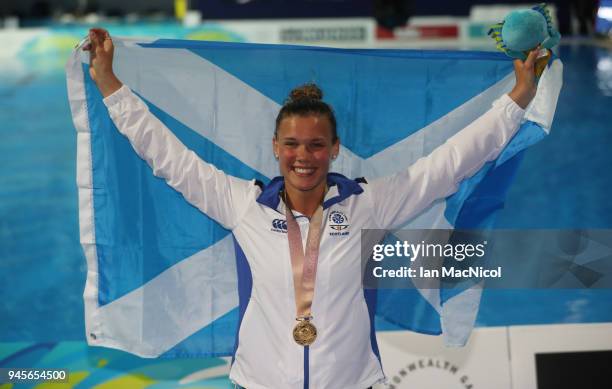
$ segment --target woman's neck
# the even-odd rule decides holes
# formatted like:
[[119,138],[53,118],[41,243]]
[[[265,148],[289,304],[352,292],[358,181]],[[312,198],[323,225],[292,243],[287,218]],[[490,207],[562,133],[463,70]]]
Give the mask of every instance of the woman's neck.
[[309,191],[302,191],[289,187],[285,187],[285,203],[292,209],[310,218],[314,213],[318,207],[318,206],[322,204],[326,190],[326,185],[322,185]]

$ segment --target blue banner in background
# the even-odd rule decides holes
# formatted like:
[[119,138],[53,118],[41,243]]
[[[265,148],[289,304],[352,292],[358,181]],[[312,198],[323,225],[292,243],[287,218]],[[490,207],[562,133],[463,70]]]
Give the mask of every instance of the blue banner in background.
[[191,7],[200,10],[205,19],[263,19],[296,18],[363,17],[372,17],[374,13],[374,2],[367,0],[258,0],[251,1],[236,0],[198,0]]

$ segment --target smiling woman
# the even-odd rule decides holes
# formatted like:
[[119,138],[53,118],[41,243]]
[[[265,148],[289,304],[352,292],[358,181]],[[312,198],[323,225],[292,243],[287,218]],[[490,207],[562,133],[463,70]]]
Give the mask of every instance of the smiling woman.
[[276,120],[277,126],[273,140],[273,145],[275,156],[279,161],[279,168],[282,175],[285,179],[285,192],[292,208],[305,215],[311,216],[322,201],[324,196],[327,184],[326,179],[330,166],[330,162],[337,157],[339,150],[339,141],[336,131],[336,122],[334,114],[330,106],[321,100],[323,95],[321,90],[315,84],[307,84],[296,88],[290,93],[290,97],[280,111]]
[[508,95],[501,96],[488,111],[426,156],[393,175],[372,180],[352,179],[329,171],[331,162],[338,155],[339,146],[333,109],[322,100],[322,91],[313,84],[295,88],[277,116],[273,145],[281,174],[266,185],[230,176],[199,157],[185,146],[149,109],[145,103],[115,76],[112,65],[114,45],[108,32],[95,28],[91,33],[89,73],[104,97],[108,112],[118,131],[127,137],[136,153],[150,165],[155,175],[162,178],[200,211],[232,232],[239,261],[238,278],[240,316],[230,377],[235,384],[249,388],[300,388],[367,388],[385,379],[376,342],[373,315],[375,300],[368,298],[361,285],[361,228],[391,229],[400,227],[435,201],[457,191],[458,183],[479,171],[485,163],[496,158],[519,128],[527,105],[535,95],[534,50],[525,62],[515,61],[516,86]]

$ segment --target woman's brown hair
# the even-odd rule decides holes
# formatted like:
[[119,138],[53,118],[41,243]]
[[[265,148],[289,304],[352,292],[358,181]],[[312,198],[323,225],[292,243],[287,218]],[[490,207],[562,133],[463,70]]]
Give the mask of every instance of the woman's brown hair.
[[315,83],[307,83],[293,89],[290,93],[283,106],[277,115],[274,135],[278,140],[278,132],[280,124],[284,118],[296,115],[299,116],[318,115],[327,117],[331,125],[332,134],[332,143],[335,143],[338,139],[336,126],[337,127],[335,115],[331,106],[323,101],[323,92]]

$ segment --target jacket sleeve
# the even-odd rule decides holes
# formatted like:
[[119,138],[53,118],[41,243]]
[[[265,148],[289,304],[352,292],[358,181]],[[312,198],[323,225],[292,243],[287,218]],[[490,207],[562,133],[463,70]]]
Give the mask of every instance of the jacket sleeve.
[[177,139],[175,135],[159,120],[150,112],[146,104],[125,85],[104,100],[110,116],[120,133],[127,137],[137,154],[151,166],[154,175],[162,178],[173,188],[182,194],[186,200],[227,229],[233,229],[246,211],[250,199],[255,197],[259,188],[251,182],[230,176],[200,158]]
[[520,127],[524,112],[508,95],[504,95],[493,103],[492,108],[466,127],[450,138],[427,156],[421,158],[405,170],[395,174],[370,181],[370,189],[373,202],[373,216],[377,225],[384,229],[399,227],[417,215],[437,199],[446,197],[457,191],[461,181],[472,176],[487,162],[495,159]]

